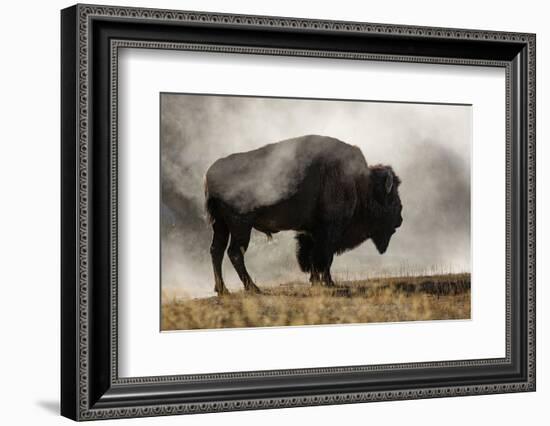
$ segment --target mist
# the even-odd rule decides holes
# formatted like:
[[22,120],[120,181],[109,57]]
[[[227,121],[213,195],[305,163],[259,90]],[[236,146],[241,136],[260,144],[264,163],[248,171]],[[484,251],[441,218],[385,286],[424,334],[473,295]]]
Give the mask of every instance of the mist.
[[[308,134],[316,134],[334,137],[360,148],[369,164],[390,164],[402,181],[399,189],[403,207],[403,224],[394,235],[385,254],[379,255],[371,241],[367,241],[357,248],[335,258],[331,272],[335,280],[391,275],[470,271],[470,181],[472,120],[470,106],[398,103],[284,99],[178,94],[161,94],[161,283],[163,290],[173,290],[191,297],[203,297],[215,294],[209,250],[212,235],[204,211],[204,177],[207,169],[218,159],[234,153],[247,151],[278,141]],[[259,286],[273,285],[293,280],[307,281],[308,277],[300,271],[295,258],[294,232],[281,232],[273,235],[273,240],[267,241],[265,235],[253,230],[246,260],[248,271]],[[238,289],[242,286],[227,257],[222,270],[228,289]],[[274,197],[265,181],[260,192],[266,197]]]

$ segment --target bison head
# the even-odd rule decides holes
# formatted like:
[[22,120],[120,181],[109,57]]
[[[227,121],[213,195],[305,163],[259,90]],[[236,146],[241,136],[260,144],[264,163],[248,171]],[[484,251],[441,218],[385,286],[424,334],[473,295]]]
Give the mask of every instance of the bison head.
[[371,237],[379,253],[382,254],[386,251],[392,236],[395,232],[397,228],[401,226],[403,220],[402,215],[402,206],[398,191],[400,180],[391,167],[387,166],[377,165],[370,168],[371,189],[367,204],[367,208],[369,212],[369,221],[371,225]]

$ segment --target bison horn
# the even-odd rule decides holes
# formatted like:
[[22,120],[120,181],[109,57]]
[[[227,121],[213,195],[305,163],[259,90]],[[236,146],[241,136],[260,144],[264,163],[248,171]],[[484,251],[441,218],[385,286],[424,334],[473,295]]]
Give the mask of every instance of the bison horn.
[[386,178],[385,183],[385,189],[388,194],[391,192],[393,185],[393,174],[389,171]]

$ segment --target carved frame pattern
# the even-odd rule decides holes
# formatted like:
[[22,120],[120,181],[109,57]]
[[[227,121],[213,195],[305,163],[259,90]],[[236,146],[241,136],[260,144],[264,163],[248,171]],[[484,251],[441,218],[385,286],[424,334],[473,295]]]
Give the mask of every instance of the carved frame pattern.
[[[84,5],[76,5],[77,23],[77,156],[77,260],[76,295],[77,345],[76,382],[77,400],[76,419],[87,420],[120,417],[139,417],[191,413],[348,403],[528,391],[535,390],[535,38],[533,34],[379,24],[196,12]],[[226,400],[198,403],[170,403],[136,407],[96,408],[91,405],[89,383],[90,376],[89,361],[90,347],[89,320],[89,257],[90,192],[89,131],[90,93],[89,70],[90,46],[90,21],[96,18],[114,18],[144,21],[165,21],[246,26],[264,28],[293,28],[307,30],[392,35],[409,35],[414,37],[459,40],[505,41],[524,44],[527,48],[527,175],[526,190],[528,243],[527,250],[527,381],[474,386],[456,386],[369,392],[335,393],[308,396]],[[111,173],[111,307],[111,342],[112,348],[110,379],[114,385],[163,383],[231,378],[295,375],[352,371],[366,371],[430,367],[502,364],[510,361],[511,317],[509,306],[511,296],[509,255],[512,249],[510,243],[511,172],[510,127],[511,70],[509,62],[468,59],[338,52],[183,43],[157,42],[137,40],[111,40]],[[505,67],[506,71],[507,151],[506,156],[507,192],[506,333],[506,358],[427,363],[381,365],[358,367],[329,367],[321,369],[284,370],[207,375],[119,378],[117,372],[117,211],[117,132],[116,128],[118,49],[123,47],[211,51],[245,54],[290,55],[386,61],[438,63]]]

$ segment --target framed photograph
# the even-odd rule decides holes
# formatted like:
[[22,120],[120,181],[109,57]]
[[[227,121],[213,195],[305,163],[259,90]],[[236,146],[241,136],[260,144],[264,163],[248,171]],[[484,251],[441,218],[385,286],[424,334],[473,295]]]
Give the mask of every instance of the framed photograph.
[[61,414],[72,419],[84,420],[535,391],[535,34],[86,5],[76,5],[61,11],[62,91],[62,155]]

